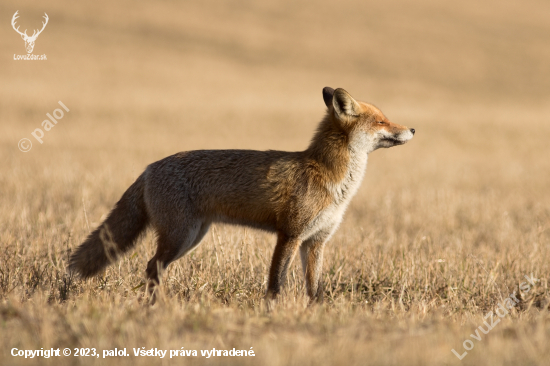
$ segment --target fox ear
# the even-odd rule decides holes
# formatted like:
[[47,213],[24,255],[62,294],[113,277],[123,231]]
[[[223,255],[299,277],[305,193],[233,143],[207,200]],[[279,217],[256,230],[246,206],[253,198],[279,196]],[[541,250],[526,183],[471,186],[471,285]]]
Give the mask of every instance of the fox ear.
[[325,87],[324,89],[323,87],[322,93],[324,102],[328,109],[329,107],[333,105],[332,99],[333,100],[334,89],[329,87]]
[[360,113],[360,109],[359,105],[348,92],[341,88],[339,88],[334,91],[332,101],[336,115],[342,120],[347,121],[349,117],[358,116]]

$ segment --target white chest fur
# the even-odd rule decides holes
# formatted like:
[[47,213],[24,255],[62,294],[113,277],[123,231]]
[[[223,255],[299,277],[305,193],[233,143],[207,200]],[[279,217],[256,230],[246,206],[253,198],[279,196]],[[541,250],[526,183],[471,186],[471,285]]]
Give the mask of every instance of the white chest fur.
[[334,204],[338,206],[342,205],[347,206],[351,199],[356,193],[364,176],[366,169],[368,157],[368,141],[365,135],[359,135],[352,140],[349,146],[350,152],[349,150],[350,157],[346,173],[343,180],[335,184],[331,187],[334,197]]
[[327,188],[331,191],[333,198],[332,204],[322,211],[316,219],[311,224],[304,234],[306,238],[319,232],[324,232],[330,236],[336,229],[340,223],[347,207],[352,198],[356,193],[364,176],[366,169],[368,157],[368,139],[359,137],[354,139],[350,145],[350,158],[347,169],[343,179],[339,182],[330,184]]

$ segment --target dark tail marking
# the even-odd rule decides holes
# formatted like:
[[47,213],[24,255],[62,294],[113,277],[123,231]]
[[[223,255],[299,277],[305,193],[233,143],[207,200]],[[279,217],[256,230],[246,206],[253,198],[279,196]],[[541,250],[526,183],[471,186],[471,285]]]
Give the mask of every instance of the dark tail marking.
[[119,255],[129,250],[135,243],[140,235],[147,228],[148,218],[143,197],[144,187],[144,179],[142,175],[129,187],[101,225],[93,231],[71,256],[69,262],[69,272],[78,274],[83,278],[88,278],[95,275],[117,259]]

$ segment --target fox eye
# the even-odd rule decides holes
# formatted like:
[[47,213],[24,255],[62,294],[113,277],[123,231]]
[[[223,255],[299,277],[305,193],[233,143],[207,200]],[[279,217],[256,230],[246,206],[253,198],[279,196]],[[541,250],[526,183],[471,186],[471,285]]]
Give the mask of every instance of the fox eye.
[[383,121],[378,121],[378,124],[383,125],[386,123]]

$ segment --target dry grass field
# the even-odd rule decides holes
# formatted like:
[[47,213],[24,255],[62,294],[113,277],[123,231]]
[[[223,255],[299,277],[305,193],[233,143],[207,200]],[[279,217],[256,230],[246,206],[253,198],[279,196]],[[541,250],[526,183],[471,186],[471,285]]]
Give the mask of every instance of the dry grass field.
[[[542,0],[445,2],[433,0],[347,1],[136,1],[5,1],[0,3],[0,365],[170,365],[546,365],[550,364],[550,265],[550,2]],[[100,276],[85,282],[66,276],[67,256],[103,218],[147,164],[182,150],[234,148],[304,150],[325,110],[321,95],[323,86],[344,87],[357,99],[377,104],[392,121],[417,129],[409,144],[371,153],[364,183],[350,205],[342,225],[326,247],[324,263],[325,303],[308,308],[299,260],[294,263],[283,295],[272,313],[267,311],[263,299],[275,236],[242,227],[215,225],[196,251],[171,265],[163,277],[161,300],[152,307],[144,301],[144,269],[155,248],[151,232],[130,253]],[[45,11],[50,22],[37,40],[33,54],[47,54],[47,61],[15,61],[12,55],[26,54],[22,38],[11,28],[10,19],[19,9],[21,29],[38,28]],[[28,358],[11,356],[12,349],[53,349],[95,348],[101,357]],[[485,317],[515,291],[518,302],[487,335],[479,330]],[[38,143],[31,134],[58,106],[60,100],[71,110]],[[132,348],[199,351],[197,357],[134,357]],[[202,357],[199,350],[247,350],[253,347],[255,357]],[[527,293],[518,289],[527,275],[540,279]],[[102,358],[103,350],[126,349],[131,356]],[[34,143],[30,152],[20,152],[17,142],[26,137]],[[464,345],[473,347],[461,361],[450,350],[464,354]]]

